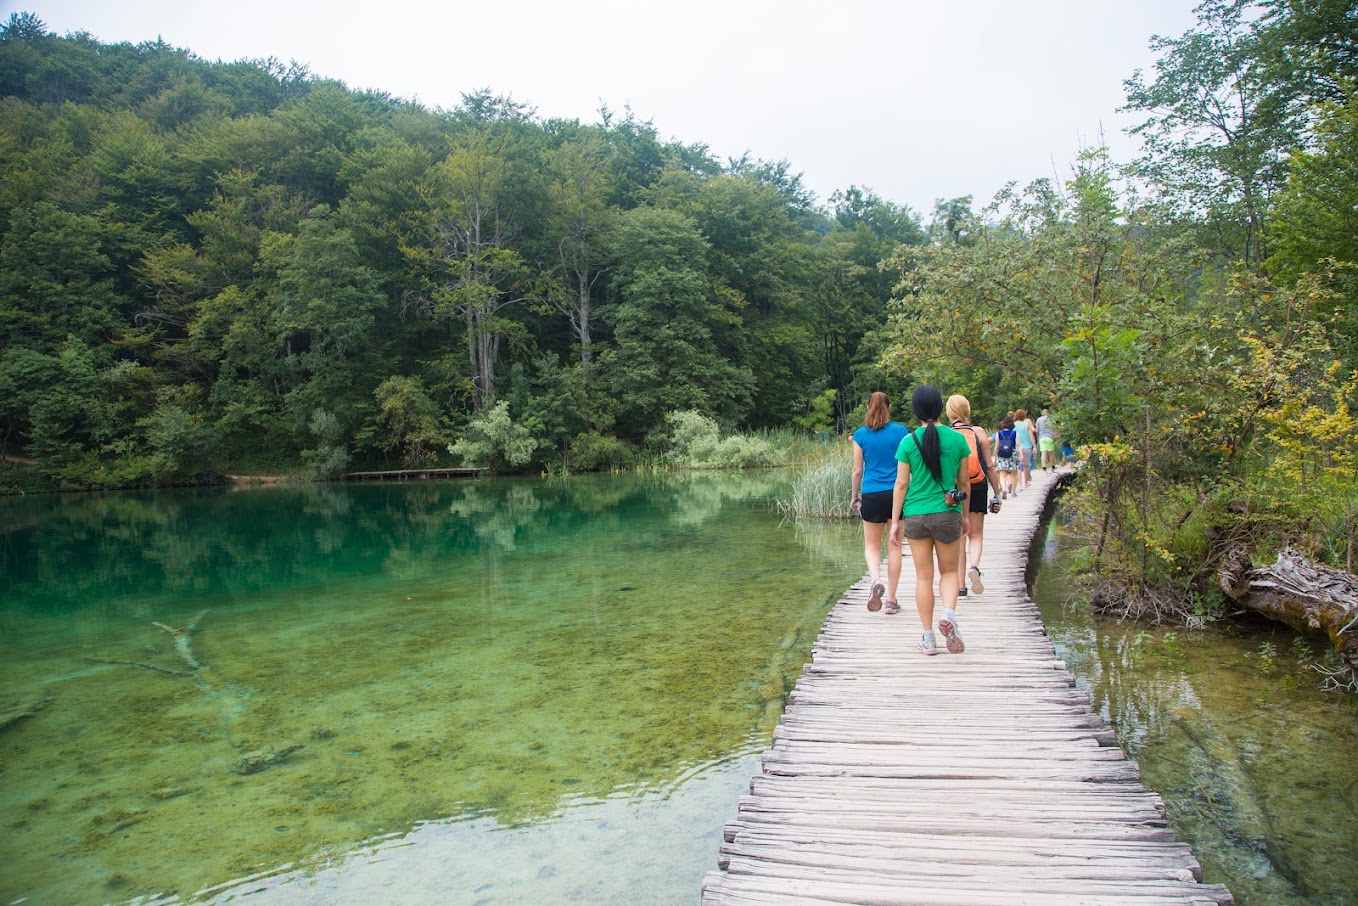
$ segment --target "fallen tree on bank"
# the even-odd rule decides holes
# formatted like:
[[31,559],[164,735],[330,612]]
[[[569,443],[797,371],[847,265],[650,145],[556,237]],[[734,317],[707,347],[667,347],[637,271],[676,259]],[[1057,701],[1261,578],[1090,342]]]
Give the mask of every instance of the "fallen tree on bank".
[[1227,597],[1242,607],[1288,625],[1302,633],[1324,632],[1335,646],[1340,660],[1340,669],[1328,673],[1327,687],[1358,692],[1358,576],[1315,563],[1290,548],[1283,549],[1272,564],[1255,566],[1244,548],[1236,547],[1223,557],[1217,576],[1219,586]]

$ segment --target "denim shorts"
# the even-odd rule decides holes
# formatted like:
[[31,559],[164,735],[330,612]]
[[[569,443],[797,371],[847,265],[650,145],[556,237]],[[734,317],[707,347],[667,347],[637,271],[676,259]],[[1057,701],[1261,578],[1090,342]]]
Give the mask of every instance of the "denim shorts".
[[937,542],[946,544],[958,541],[962,536],[963,526],[961,513],[954,511],[904,517],[903,531],[906,538],[915,540],[931,538]]

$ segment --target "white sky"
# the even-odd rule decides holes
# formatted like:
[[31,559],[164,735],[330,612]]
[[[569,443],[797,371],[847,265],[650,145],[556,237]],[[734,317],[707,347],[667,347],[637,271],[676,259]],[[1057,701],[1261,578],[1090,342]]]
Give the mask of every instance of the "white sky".
[[535,108],[539,116],[598,122],[601,104],[652,121],[662,139],[705,144],[722,160],[746,152],[769,161],[785,159],[823,203],[835,189],[857,184],[914,209],[926,222],[936,199],[973,194],[978,209],[1008,181],[1067,175],[1079,148],[1106,142],[1119,162],[1133,158],[1138,145],[1121,130],[1138,120],[1116,111],[1125,99],[1122,83],[1137,67],[1150,71],[1154,59],[1147,47],[1151,35],[1179,36],[1194,23],[1193,0],[695,0],[684,3],[613,0],[388,0],[378,3],[305,0],[0,0],[4,19],[15,9],[33,11],[55,32],[86,31],[104,42],[163,40],[208,60],[273,57],[307,64],[314,74],[441,108],[456,107],[463,93],[486,87]]

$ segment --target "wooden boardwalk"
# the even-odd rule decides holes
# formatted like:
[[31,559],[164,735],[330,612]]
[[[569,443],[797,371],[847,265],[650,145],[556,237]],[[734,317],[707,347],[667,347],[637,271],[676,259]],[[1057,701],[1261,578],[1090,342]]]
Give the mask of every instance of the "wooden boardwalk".
[[1163,802],[1140,783],[1138,766],[1127,758],[1053,649],[1024,583],[1029,546],[1057,476],[1036,472],[1034,485],[987,519],[983,564],[985,593],[962,601],[957,612],[966,652],[925,657],[915,649],[921,630],[913,601],[913,574],[907,552],[900,588],[900,615],[867,612],[868,582],[854,584],[829,614],[807,665],[735,820],[727,825],[717,866],[703,881],[702,902],[711,906],[731,904],[1095,904],[1099,906],[1234,902],[1225,886],[1202,884],[1199,863],[1166,826]]
[[448,478],[478,478],[486,471],[480,468],[424,468],[422,469],[409,469],[349,472],[341,476],[341,480],[350,481],[367,481],[372,480],[385,481],[426,480]]

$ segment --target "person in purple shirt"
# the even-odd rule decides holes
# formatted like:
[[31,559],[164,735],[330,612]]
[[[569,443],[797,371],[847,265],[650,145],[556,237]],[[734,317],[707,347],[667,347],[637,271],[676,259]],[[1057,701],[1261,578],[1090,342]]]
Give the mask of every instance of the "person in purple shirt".
[[907,433],[907,427],[890,420],[890,401],[886,393],[877,390],[870,397],[864,424],[853,433],[854,461],[851,482],[851,512],[861,515],[864,532],[864,556],[872,586],[866,609],[875,613],[885,605],[887,615],[898,613],[897,588],[902,566],[902,547],[899,539],[888,539],[886,584],[881,581],[881,546],[885,528],[892,518],[891,507],[897,472],[896,451]]

